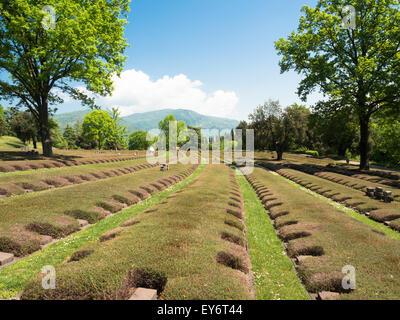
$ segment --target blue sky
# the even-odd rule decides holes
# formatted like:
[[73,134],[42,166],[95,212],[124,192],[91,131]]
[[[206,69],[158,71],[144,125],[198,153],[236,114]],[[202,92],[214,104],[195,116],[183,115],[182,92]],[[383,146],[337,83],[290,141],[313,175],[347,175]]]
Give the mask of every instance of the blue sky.
[[[124,114],[167,108],[187,108],[203,113],[238,119],[247,119],[248,114],[258,105],[270,98],[280,100],[284,107],[299,100],[295,93],[300,77],[294,73],[280,74],[278,63],[279,59],[274,48],[274,41],[289,34],[297,28],[300,15],[300,10],[303,5],[315,5],[317,0],[152,0],[133,0],[126,30],[126,37],[130,45],[126,53],[128,57],[122,79],[116,82],[116,91],[113,98],[98,100],[105,107],[120,106]],[[78,103],[68,101],[64,105],[58,105],[59,113],[82,109]],[[314,94],[306,104],[310,106],[321,96]]]

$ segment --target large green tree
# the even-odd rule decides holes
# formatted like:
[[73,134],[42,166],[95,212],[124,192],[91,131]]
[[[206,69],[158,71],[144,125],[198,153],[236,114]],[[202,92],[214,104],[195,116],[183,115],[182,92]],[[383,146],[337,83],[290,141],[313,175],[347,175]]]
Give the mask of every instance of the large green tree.
[[29,141],[32,141],[35,149],[37,148],[38,125],[35,119],[30,112],[26,111],[21,112],[14,116],[10,123],[10,128],[15,135],[25,144]]
[[122,118],[120,117],[120,113],[118,108],[113,108],[108,112],[111,116],[113,122],[111,128],[110,134],[107,138],[107,147],[110,149],[122,149],[126,148],[127,142],[127,141],[126,137],[128,133],[128,129],[120,123],[122,123]]
[[[8,81],[0,80],[0,95],[4,98],[12,100],[17,99],[20,105],[27,107],[39,123],[44,156],[52,156],[52,146],[49,121],[49,105],[63,102],[61,92],[69,95],[87,105],[94,105],[94,99],[90,98],[81,90],[76,89],[72,84],[78,82],[83,84],[88,91],[102,95],[110,94],[112,90],[112,76],[121,72],[126,58],[123,54],[127,44],[123,36],[130,0],[45,0],[6,0],[0,2],[0,71],[5,71],[10,76]],[[49,13],[42,9],[45,5],[52,6],[55,12]]]
[[[147,150],[154,142],[154,137],[153,137],[146,131],[142,131],[138,130],[140,131],[136,131],[129,136],[128,140],[129,146],[129,150]],[[149,141],[148,137],[152,137],[151,141]]]
[[400,167],[400,112],[395,113],[391,112],[383,112],[375,115],[372,126],[372,142],[373,140],[372,157],[373,160],[386,165]]
[[325,154],[335,154],[344,157],[346,154],[346,149],[356,154],[357,148],[356,144],[359,139],[359,128],[357,120],[350,110],[344,109],[331,115],[324,113],[312,113],[309,118],[309,125],[311,133],[311,144],[310,148],[317,150]]
[[[348,107],[358,118],[360,129],[360,140],[359,149],[361,158],[360,169],[369,169],[370,147],[370,120],[372,115],[378,111],[387,108],[398,108],[400,104],[400,0],[320,0],[315,8],[307,6],[302,7],[303,15],[300,20],[297,32],[293,32],[287,39],[281,39],[274,44],[282,58],[280,62],[281,72],[294,70],[304,77],[300,83],[298,93],[304,100],[313,90],[318,89],[329,98],[329,103],[320,104],[324,111],[336,112]],[[344,9],[348,5],[353,5],[356,11],[356,27],[351,30],[347,24],[341,25],[349,17]]]
[[64,138],[68,145],[68,148],[71,149],[75,149],[77,148],[76,144],[77,138],[77,133],[75,129],[68,124],[67,125],[64,130],[63,135]]
[[111,136],[113,127],[113,121],[110,115],[105,111],[95,110],[85,116],[82,126],[83,130],[83,134],[87,140],[96,141],[98,149],[101,150],[105,143],[107,139]]
[[169,144],[170,140],[169,139],[171,134],[172,136],[176,135],[177,141],[177,146],[181,146],[187,142],[188,129],[186,124],[183,120],[177,121],[174,115],[172,114],[167,116],[166,115],[165,119],[160,121],[159,123],[159,127],[160,131],[165,135],[161,137],[160,141],[165,138],[166,140],[166,147],[168,151],[170,146]]

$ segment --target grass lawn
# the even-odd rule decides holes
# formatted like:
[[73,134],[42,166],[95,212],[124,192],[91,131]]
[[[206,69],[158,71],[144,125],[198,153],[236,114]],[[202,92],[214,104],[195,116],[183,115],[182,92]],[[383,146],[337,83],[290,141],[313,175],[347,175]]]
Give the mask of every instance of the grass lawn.
[[130,191],[146,185],[159,179],[182,173],[192,166],[186,165],[171,165],[169,171],[163,172],[157,167],[119,176],[56,189],[52,189],[37,193],[23,195],[6,199],[0,203],[0,251],[13,253],[20,256],[38,250],[41,239],[40,235],[47,235],[57,239],[80,229],[76,218],[87,220],[92,223],[97,222],[111,212],[115,212],[124,207],[118,198],[113,200],[114,196],[129,198],[135,197]]
[[[92,253],[78,261],[67,263],[68,259],[57,267],[57,288],[53,290],[42,290],[40,276],[25,287],[24,299],[127,299],[137,287],[148,287],[157,289],[161,299],[249,299],[253,298],[249,277],[249,258],[244,245],[245,238],[242,231],[224,222],[234,219],[238,225],[242,222],[227,212],[230,200],[230,192],[237,192],[237,183],[232,169],[222,165],[210,165],[194,180],[179,192],[138,215],[125,227],[114,230],[114,238],[110,232],[103,237],[104,241],[91,241],[79,249]],[[230,234],[229,241],[223,235]],[[235,238],[240,244],[231,242]]]
[[59,241],[40,251],[35,253],[0,271],[0,298],[5,299],[14,297],[25,288],[26,284],[36,276],[40,272],[42,267],[47,265],[58,266],[69,256],[85,244],[89,242],[97,241],[102,234],[115,228],[152,206],[164,200],[170,195],[186,185],[201,173],[204,168],[202,165],[193,175],[179,183],[141,202],[134,206],[124,210],[87,228]]
[[[310,256],[298,263],[297,270],[299,275],[309,292],[331,291],[340,292],[340,299],[397,299],[400,295],[400,242],[389,237],[378,229],[362,222],[335,208],[329,204],[285,181],[280,177],[260,168],[255,168],[254,172],[249,178],[258,192],[275,223],[280,238],[287,243],[289,257]],[[354,266],[356,273],[356,290],[349,292],[344,292],[342,285],[342,268],[348,265]]]
[[251,261],[254,274],[256,295],[257,299],[262,300],[305,300],[310,298],[298,277],[291,261],[285,254],[281,241],[277,236],[271,221],[268,215],[251,186],[243,176],[237,175],[244,201],[246,215],[247,235],[249,243]]
[[0,148],[4,148],[8,149],[15,148],[20,148],[25,146],[21,140],[16,137],[10,136],[1,136],[0,139]]

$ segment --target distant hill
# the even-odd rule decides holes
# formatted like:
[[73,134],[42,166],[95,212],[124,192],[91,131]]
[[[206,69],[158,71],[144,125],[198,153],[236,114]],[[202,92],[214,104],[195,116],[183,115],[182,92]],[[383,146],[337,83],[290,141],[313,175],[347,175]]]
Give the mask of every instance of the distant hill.
[[87,109],[86,109],[84,110],[76,111],[67,113],[57,114],[55,115],[55,119],[56,119],[60,126],[60,128],[65,128],[68,124],[72,125],[73,124],[78,120],[82,121],[86,114],[90,113],[92,111]]
[[[130,132],[141,130],[149,131],[149,130],[158,128],[158,122],[163,119],[168,115],[173,114],[179,122],[182,120],[188,125],[205,129],[231,129],[236,127],[239,123],[239,121],[225,118],[206,116],[190,110],[180,109],[164,109],[162,110],[133,114],[123,118],[122,124],[126,126]],[[78,120],[83,120],[84,116],[91,111],[89,110],[84,110],[56,115],[55,118],[59,123],[61,128],[63,128],[68,124],[72,124]]]

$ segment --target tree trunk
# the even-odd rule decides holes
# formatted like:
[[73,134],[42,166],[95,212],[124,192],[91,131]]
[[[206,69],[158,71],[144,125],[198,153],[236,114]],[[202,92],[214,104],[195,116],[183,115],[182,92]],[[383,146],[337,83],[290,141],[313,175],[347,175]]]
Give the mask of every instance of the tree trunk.
[[45,99],[40,111],[39,115],[40,119],[40,131],[41,139],[43,150],[43,155],[47,157],[51,157],[53,156],[52,145],[50,129],[49,125],[49,121],[48,104],[47,99]]
[[276,147],[277,157],[277,161],[281,161],[283,157],[283,150],[281,145],[279,144],[281,143],[276,142]]
[[369,170],[370,150],[369,138],[370,134],[369,127],[370,116],[362,116],[364,117],[360,117],[360,142],[359,146],[360,154],[360,169],[363,170]]
[[37,142],[36,137],[33,137],[32,141],[33,139],[33,145],[34,149],[37,149]]

